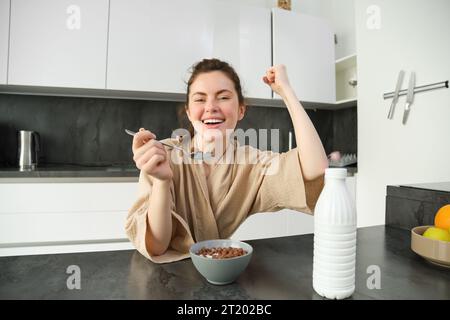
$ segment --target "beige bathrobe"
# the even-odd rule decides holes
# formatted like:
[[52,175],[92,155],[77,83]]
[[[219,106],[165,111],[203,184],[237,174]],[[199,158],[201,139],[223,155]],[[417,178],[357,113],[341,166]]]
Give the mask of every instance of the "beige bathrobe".
[[[172,217],[172,237],[168,250],[161,256],[152,256],[147,250],[145,238],[148,225],[147,214],[152,186],[152,177],[141,171],[139,179],[139,195],[137,200],[129,211],[125,227],[127,235],[139,252],[152,261],[158,263],[170,262],[188,258],[190,246],[197,241],[210,239],[229,238],[244,221],[252,213],[277,211],[286,208],[312,214],[319,195],[323,187],[324,177],[322,176],[312,181],[304,181],[297,149],[293,149],[284,153],[276,153],[269,151],[263,151],[247,146],[242,146],[235,140],[228,147],[218,164],[212,167],[207,179],[201,161],[186,161],[181,152],[166,150],[173,161],[169,161],[174,175],[170,188],[170,205]],[[177,139],[165,139],[166,143],[181,145]]]

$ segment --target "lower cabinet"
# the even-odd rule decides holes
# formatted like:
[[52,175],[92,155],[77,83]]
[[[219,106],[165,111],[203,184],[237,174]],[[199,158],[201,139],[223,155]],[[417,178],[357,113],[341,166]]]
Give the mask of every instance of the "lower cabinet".
[[258,213],[251,216],[238,228],[231,238],[238,240],[247,240],[267,238],[313,233],[314,227],[314,217],[311,215],[288,209],[284,209],[277,212],[263,213]]
[[[238,240],[247,240],[267,238],[287,236],[296,235],[309,234],[314,232],[314,217],[315,216],[292,210],[284,209],[277,212],[263,213],[258,213],[251,216],[238,228],[231,238]],[[356,198],[356,175],[347,177],[346,182],[348,190],[352,199],[355,204]]]
[[12,255],[90,251],[128,249],[132,249],[124,230],[125,220],[129,209],[135,200],[137,192],[137,183],[130,183],[16,183],[0,184],[0,256]]
[[[137,182],[115,182],[113,183],[10,183],[0,184],[0,256],[55,253],[133,249],[125,233],[124,227],[127,214],[137,195]],[[238,228],[231,238],[241,240],[246,240],[306,234],[314,232],[314,216],[293,210],[284,209],[277,212],[265,213],[258,213],[251,216]],[[356,176],[347,178],[348,189],[355,200]]]

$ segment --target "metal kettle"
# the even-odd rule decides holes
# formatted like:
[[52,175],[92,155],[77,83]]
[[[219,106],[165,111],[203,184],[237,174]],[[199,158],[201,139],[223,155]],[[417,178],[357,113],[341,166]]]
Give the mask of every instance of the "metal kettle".
[[18,163],[20,171],[24,171],[33,170],[37,168],[39,157],[40,149],[40,136],[37,132],[31,131],[20,130],[18,133],[18,154],[17,152]]

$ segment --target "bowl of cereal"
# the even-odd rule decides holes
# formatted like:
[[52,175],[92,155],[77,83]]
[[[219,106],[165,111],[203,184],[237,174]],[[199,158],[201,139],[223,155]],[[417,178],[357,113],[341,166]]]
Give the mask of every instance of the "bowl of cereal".
[[234,282],[237,278],[245,269],[250,261],[252,255],[253,249],[249,244],[240,241],[228,239],[219,239],[215,240],[209,240],[198,242],[192,245],[190,249],[190,256],[195,267],[204,278],[209,282],[216,285],[224,285]]

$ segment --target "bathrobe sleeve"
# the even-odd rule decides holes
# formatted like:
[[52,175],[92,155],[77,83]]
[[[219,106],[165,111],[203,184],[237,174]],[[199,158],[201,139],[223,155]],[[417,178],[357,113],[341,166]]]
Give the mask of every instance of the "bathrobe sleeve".
[[250,214],[258,212],[271,212],[280,210],[285,208],[303,212],[309,214],[313,214],[316,203],[324,185],[324,174],[310,181],[304,179],[297,148],[281,153],[275,153],[268,151],[261,151],[260,157],[262,157],[264,161],[259,161],[256,169],[261,177],[260,182]]
[[149,205],[150,197],[152,190],[152,177],[141,171],[139,179],[139,196],[129,211],[126,219],[125,230],[128,237],[138,251],[147,258],[156,263],[166,263],[181,260],[189,257],[189,248],[194,242],[185,219],[175,211],[174,198],[174,190],[173,181],[170,188],[170,197],[171,205],[170,205],[172,217],[172,237],[168,249],[163,255],[155,256],[150,254],[147,247],[146,237],[148,237],[148,221],[147,216]]

